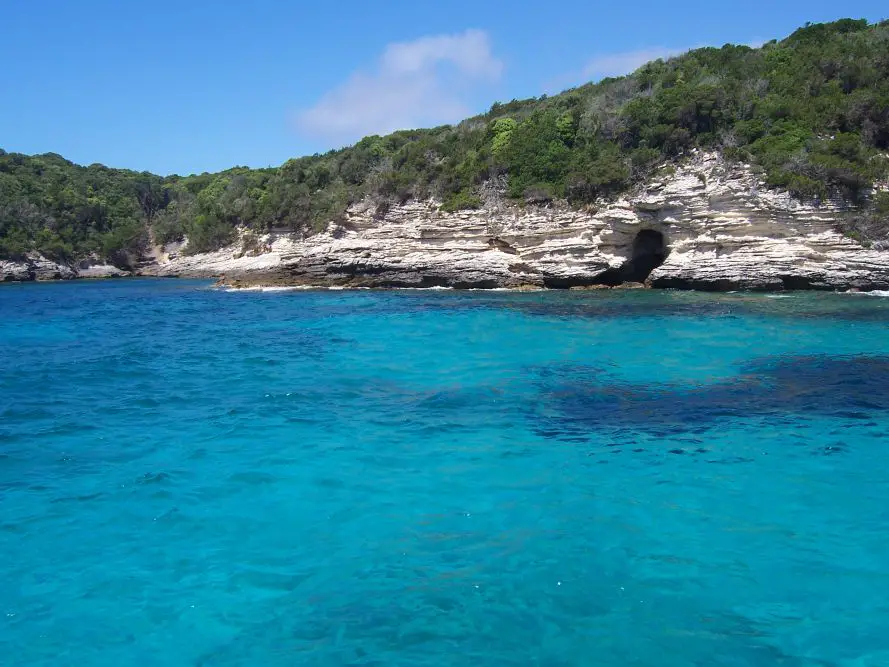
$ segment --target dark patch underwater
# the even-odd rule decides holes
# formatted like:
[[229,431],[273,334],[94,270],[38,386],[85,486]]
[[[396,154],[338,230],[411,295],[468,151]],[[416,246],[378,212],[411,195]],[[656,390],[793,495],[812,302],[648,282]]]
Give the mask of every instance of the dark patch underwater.
[[871,421],[875,414],[889,410],[889,356],[829,356],[817,355],[761,359],[747,364],[736,378],[706,385],[648,384],[643,385],[613,381],[595,368],[548,368],[541,372],[537,382],[543,408],[535,414],[537,432],[542,435],[570,440],[582,439],[591,431],[617,427],[673,433],[699,433],[715,428],[728,421],[760,417],[779,419],[787,415],[821,415],[843,420]]

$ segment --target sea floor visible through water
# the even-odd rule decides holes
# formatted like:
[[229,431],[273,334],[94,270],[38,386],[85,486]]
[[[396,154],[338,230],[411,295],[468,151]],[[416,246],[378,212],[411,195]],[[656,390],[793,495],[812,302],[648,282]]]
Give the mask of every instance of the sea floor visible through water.
[[503,665],[880,667],[889,665],[889,328],[889,298],[863,294],[709,294],[663,291],[523,293],[376,291],[224,292],[204,281],[129,280],[0,286],[0,661],[3,665],[150,666],[313,665]]

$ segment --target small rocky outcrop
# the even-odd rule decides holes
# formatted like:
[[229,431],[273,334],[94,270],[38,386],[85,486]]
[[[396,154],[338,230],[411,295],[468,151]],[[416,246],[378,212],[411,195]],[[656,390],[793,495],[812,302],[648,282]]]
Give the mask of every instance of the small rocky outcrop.
[[76,268],[76,277],[83,278],[102,278],[119,277],[131,275],[130,271],[124,270],[118,267],[103,261],[94,258],[81,261]]
[[0,259],[0,282],[33,281],[64,280],[78,278],[104,278],[130,275],[130,273],[112,265],[93,259],[84,260],[74,266],[52,260],[38,254],[29,254],[24,259],[6,260]]
[[77,276],[76,271],[66,264],[56,262],[37,254],[29,254],[25,258],[14,260],[0,260],[0,282],[69,279]]

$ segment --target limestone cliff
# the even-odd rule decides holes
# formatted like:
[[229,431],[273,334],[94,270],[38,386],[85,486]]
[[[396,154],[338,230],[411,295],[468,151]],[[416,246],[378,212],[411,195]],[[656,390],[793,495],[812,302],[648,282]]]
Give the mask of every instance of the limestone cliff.
[[767,189],[746,165],[727,163],[715,154],[696,154],[656,182],[651,182],[617,201],[601,203],[597,209],[575,210],[560,204],[519,207],[505,202],[493,192],[481,210],[444,213],[434,201],[411,202],[380,213],[368,202],[353,206],[342,221],[330,224],[326,232],[300,239],[277,235],[264,237],[246,253],[242,242],[218,252],[191,256],[158,254],[158,259],[139,270],[142,275],[225,276],[225,282],[239,286],[260,284],[371,287],[579,287],[643,281],[654,287],[717,289],[889,289],[889,251],[866,247],[836,230],[841,211],[838,203],[802,204],[786,194]]
[[270,252],[256,257],[234,257],[231,250],[204,256],[184,257],[151,269],[157,275],[223,275],[233,284],[273,284],[402,287],[444,286],[485,288],[531,286],[564,288],[645,280],[654,287],[717,289],[754,288],[886,289],[889,285],[889,252],[868,248],[836,231],[836,221],[841,212],[836,204],[808,205],[794,200],[787,194],[768,190],[745,165],[726,163],[715,154],[699,154],[677,167],[675,172],[597,210],[578,211],[562,205],[516,207],[493,197],[482,210],[445,213],[433,202],[411,202],[377,215],[369,203],[352,207],[342,222],[330,225],[326,232],[302,240],[268,239]]

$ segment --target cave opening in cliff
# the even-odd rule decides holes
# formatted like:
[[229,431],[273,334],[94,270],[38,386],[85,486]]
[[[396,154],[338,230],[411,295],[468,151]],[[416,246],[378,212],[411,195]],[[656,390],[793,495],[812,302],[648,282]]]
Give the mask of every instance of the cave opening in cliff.
[[633,242],[631,259],[622,267],[623,278],[624,282],[644,282],[655,268],[663,264],[668,253],[664,236],[661,232],[655,230],[647,229],[639,232]]
[[648,229],[638,232],[633,241],[629,258],[618,268],[609,269],[598,276],[596,281],[598,284],[614,286],[629,282],[642,283],[646,280],[654,269],[663,264],[669,252],[664,235],[657,230]]

